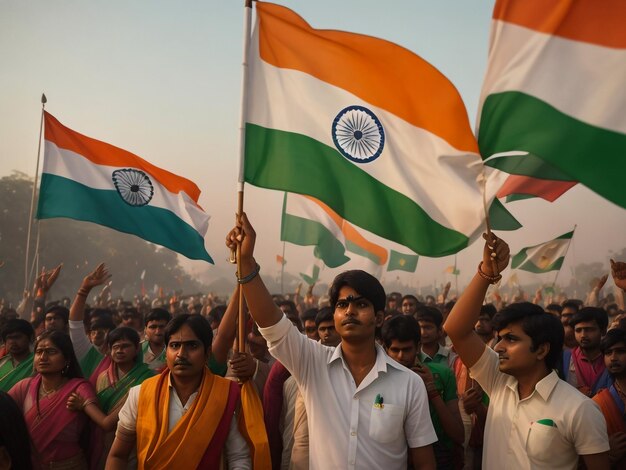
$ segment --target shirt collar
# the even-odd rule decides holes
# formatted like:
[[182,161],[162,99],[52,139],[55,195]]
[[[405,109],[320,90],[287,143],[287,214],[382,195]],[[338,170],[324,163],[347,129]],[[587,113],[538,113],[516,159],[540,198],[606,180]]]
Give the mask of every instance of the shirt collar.
[[[391,366],[395,368],[400,370],[403,366],[398,363],[387,355],[384,350],[379,344],[375,343],[376,353],[376,361],[374,366],[378,372],[387,372],[387,366]],[[333,353],[328,360],[328,365],[337,360],[341,360],[344,361],[341,345],[341,342],[336,348],[335,346]]]
[[433,357],[429,356],[428,354],[424,353],[422,349],[420,347],[419,355],[422,362],[426,361],[427,360],[433,360],[438,356],[445,357],[443,358],[448,358],[448,357],[450,353],[450,349],[443,346],[439,345],[439,348]]
[[[546,403],[547,402],[552,392],[560,380],[556,372],[554,370],[535,385],[535,389],[531,395],[532,396],[536,391]],[[509,376],[506,386],[511,389],[514,393],[518,394],[518,381],[513,376]]]

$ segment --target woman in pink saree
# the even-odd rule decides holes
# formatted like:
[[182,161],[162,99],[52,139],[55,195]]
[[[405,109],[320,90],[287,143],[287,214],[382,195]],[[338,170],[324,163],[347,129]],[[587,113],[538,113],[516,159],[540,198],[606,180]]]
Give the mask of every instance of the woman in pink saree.
[[87,457],[81,445],[81,438],[86,427],[88,419],[85,414],[71,411],[67,408],[68,399],[72,393],[78,393],[88,401],[96,401],[93,385],[83,378],[69,336],[65,333],[57,331],[47,331],[39,337],[35,344],[34,359],[35,376],[19,382],[8,392],[22,410],[31,437],[33,452],[33,467],[37,469],[82,470],[88,468]]

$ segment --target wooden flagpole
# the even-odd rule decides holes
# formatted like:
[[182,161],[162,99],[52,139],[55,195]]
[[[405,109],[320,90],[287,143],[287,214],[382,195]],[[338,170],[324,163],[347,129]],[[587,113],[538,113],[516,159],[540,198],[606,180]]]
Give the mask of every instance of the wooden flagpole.
[[[248,60],[250,41],[251,22],[252,10],[252,0],[245,0],[244,11],[243,44],[243,52],[242,69],[243,67],[241,98],[240,124],[239,131],[239,161],[237,218],[241,217],[243,212],[244,200],[245,130],[245,126],[247,114],[248,76]],[[235,350],[238,352],[245,352],[245,328],[246,324],[245,317],[243,289],[239,289],[238,308],[238,328],[236,345]],[[238,245],[235,253],[231,252],[230,263],[237,263],[237,277],[242,278],[240,245]]]
[[[35,203],[38,180],[40,161],[41,145],[44,123],[44,117],[45,105],[47,101],[46,95],[42,93],[41,100],[42,106],[40,122],[40,131],[39,135],[37,155],[35,177],[32,193],[28,224],[25,254],[24,291],[27,291],[30,276],[29,269],[29,263],[30,249],[32,225]],[[35,256],[37,256],[37,252]]]

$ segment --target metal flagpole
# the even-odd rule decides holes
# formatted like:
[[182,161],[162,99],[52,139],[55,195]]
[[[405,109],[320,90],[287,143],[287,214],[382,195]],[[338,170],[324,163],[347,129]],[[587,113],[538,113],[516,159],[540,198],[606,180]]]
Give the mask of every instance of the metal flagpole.
[[32,193],[28,224],[26,245],[25,252],[25,262],[24,285],[24,290],[28,290],[29,270],[29,266],[30,246],[32,225],[38,179],[39,167],[40,161],[41,143],[43,131],[45,106],[47,100],[45,94],[42,94],[41,99],[42,107],[40,123],[40,130],[38,144],[35,178]]
[[[577,225],[575,225],[573,230],[572,231],[572,237],[569,242],[565,253],[563,256],[564,260],[566,257],[570,247],[573,242],[574,238],[575,231],[577,227]],[[552,284],[552,288],[555,289],[555,285],[559,275],[561,269],[560,267],[556,274],[555,278]]]
[[[242,83],[239,137],[239,164],[238,187],[238,200],[237,217],[239,218],[243,212],[244,194],[244,183],[245,129],[247,105],[248,83],[248,59],[250,43],[251,20],[252,10],[252,0],[245,0],[244,11],[243,44],[243,55],[242,66],[243,70]],[[243,289],[239,289],[238,310],[238,331],[235,351],[242,352],[245,350],[245,318]],[[237,274],[238,278],[242,278],[241,266],[240,245],[238,245],[236,252],[232,253],[229,261],[232,263],[237,263]]]

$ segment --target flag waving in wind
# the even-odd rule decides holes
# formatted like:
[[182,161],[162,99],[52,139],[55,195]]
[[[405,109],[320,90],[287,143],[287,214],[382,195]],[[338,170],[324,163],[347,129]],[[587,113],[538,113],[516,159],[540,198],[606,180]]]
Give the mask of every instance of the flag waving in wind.
[[[622,0],[583,0],[569,1],[547,0],[498,0],[494,8],[488,68],[482,90],[479,132],[480,151],[487,164],[513,174],[571,183],[578,181],[619,206],[626,208],[626,193],[623,189],[623,180],[626,173],[626,95],[626,2]],[[567,185],[560,188],[561,193],[568,189]]]
[[103,142],[82,135],[64,126],[50,114],[45,111],[45,150],[37,217],[40,219],[62,217],[91,222],[135,235],[148,241],[164,246],[189,258],[213,262],[205,248],[204,239],[208,226],[209,217],[197,203],[201,191],[193,182],[157,167],[131,153]]
[[560,270],[573,235],[575,231],[572,231],[564,234],[553,240],[537,245],[525,248],[512,257],[511,266],[514,269],[518,269],[528,271],[535,273],[545,273],[551,271]]
[[[463,102],[455,87],[434,67],[407,49],[377,38],[333,30],[316,30],[293,11],[275,4],[256,2],[257,24],[250,44],[248,101],[246,119],[244,178],[246,182],[262,187],[309,195],[319,199],[348,221],[363,229],[428,256],[443,256],[462,250],[485,226],[481,179],[483,167]],[[486,180],[489,203],[503,181],[497,172]]]

